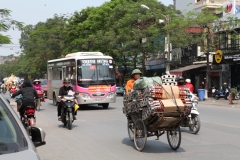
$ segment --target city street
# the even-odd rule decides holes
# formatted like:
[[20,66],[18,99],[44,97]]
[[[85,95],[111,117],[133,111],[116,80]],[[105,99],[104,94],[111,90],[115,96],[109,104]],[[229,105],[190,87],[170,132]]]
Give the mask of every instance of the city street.
[[[145,148],[142,152],[138,152],[135,148],[133,142],[129,140],[127,130],[127,120],[125,116],[122,112],[122,97],[117,97],[117,102],[110,105],[109,109],[104,109],[100,106],[83,106],[78,112],[76,121],[74,121],[72,131],[65,128],[61,122],[57,120],[57,107],[52,104],[52,101],[48,100],[43,104],[40,112],[36,112],[37,122],[37,126],[42,128],[46,133],[46,145],[37,148],[40,157],[44,160],[72,159],[73,160],[123,160],[134,159],[138,160],[155,159],[166,159],[171,160],[178,159],[189,159],[200,160],[207,159],[235,160],[240,158],[240,109],[239,105],[228,105],[228,101],[222,100],[218,102],[222,104],[226,103],[226,105],[217,106],[216,102],[207,101],[199,102],[198,106],[197,106],[200,113],[201,123],[201,128],[198,134],[194,135],[190,133],[188,128],[181,128],[182,134],[182,139],[180,147],[177,151],[172,150],[168,143],[166,134],[160,137],[159,141],[155,140],[156,137],[152,137],[148,138]],[[16,109],[16,104],[12,98],[11,100],[11,104],[14,109]],[[6,93],[5,97],[10,98]]]

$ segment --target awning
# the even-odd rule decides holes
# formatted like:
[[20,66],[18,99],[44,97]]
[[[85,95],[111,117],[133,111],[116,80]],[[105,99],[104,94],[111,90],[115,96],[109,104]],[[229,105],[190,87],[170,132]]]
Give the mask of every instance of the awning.
[[191,65],[176,69],[170,71],[170,73],[172,73],[175,72],[173,73],[180,72],[181,72],[189,70],[198,68],[202,67],[206,67],[206,64],[193,64],[195,65]]

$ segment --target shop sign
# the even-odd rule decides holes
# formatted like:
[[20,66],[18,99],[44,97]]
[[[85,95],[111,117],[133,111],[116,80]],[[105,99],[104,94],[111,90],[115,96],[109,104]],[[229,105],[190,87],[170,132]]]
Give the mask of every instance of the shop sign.
[[189,45],[188,47],[184,48],[182,48],[181,59],[181,64],[184,65],[189,65],[194,63],[192,62],[196,62],[198,60],[197,55],[198,57],[197,52],[198,54],[198,48],[197,44],[192,44],[194,45]]
[[166,67],[166,59],[165,58],[161,58],[161,59],[150,60],[146,62],[146,70],[161,69],[167,68]]
[[217,64],[220,64],[222,61],[223,56],[222,55],[222,51],[221,50],[217,50],[215,55],[214,59]]
[[230,55],[222,55],[222,56],[215,54],[217,55],[212,55],[214,56],[213,59],[214,59],[213,64],[231,64],[240,63],[240,54]]

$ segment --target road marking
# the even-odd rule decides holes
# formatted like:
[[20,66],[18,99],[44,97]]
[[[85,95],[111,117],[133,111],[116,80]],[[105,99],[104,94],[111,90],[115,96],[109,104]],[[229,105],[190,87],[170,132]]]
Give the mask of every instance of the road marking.
[[226,124],[219,123],[207,121],[204,121],[200,120],[203,122],[214,124],[225,126],[229,127],[236,128],[240,129],[240,127],[239,126],[235,126]]

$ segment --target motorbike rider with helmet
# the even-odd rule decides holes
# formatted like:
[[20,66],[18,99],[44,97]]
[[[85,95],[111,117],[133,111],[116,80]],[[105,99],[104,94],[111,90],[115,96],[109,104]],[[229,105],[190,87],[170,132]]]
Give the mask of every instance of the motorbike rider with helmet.
[[133,85],[135,81],[141,77],[142,73],[139,69],[135,69],[132,71],[131,78],[131,79],[127,81],[126,88],[126,94],[129,94],[129,91],[133,89]]
[[[61,87],[60,88],[58,98],[60,98],[65,95],[68,95],[68,93],[71,89],[73,92],[73,88],[69,85],[70,83],[70,79],[68,78],[64,78],[63,82],[63,86]],[[61,115],[61,111],[63,104],[63,102],[59,102],[61,103],[58,103],[58,110],[57,108],[58,112],[58,120],[61,121],[62,121]],[[73,119],[76,120],[77,120],[75,116],[77,114],[77,110],[74,114],[73,112]]]
[[194,90],[194,87],[191,82],[191,79],[186,79],[186,86],[189,87],[190,90],[193,94]]
[[177,85],[180,86],[184,86],[185,84],[185,79],[181,76],[179,77],[178,77],[176,81],[177,81]]
[[25,108],[28,106],[34,106],[35,108],[35,102],[34,97],[38,98],[38,95],[36,91],[33,87],[30,81],[29,80],[25,80],[23,83],[23,88],[19,90],[12,95],[12,98],[15,98],[13,97],[20,95],[21,93],[23,98],[22,102],[22,106],[19,109],[20,117],[22,118],[24,116]]

